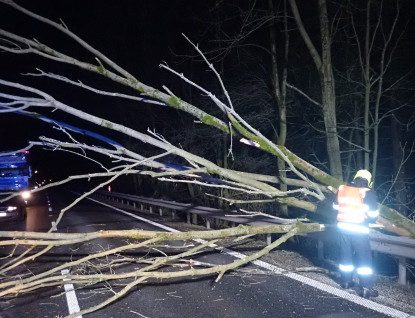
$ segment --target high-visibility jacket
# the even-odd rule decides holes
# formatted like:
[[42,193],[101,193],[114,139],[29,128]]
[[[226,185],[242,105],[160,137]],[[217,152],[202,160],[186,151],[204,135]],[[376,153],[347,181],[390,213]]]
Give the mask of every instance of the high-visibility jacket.
[[366,194],[370,189],[366,188],[360,188],[343,185],[339,187],[337,196],[338,208],[337,221],[358,224],[365,222],[365,215],[369,208],[368,206],[364,204],[364,198]]

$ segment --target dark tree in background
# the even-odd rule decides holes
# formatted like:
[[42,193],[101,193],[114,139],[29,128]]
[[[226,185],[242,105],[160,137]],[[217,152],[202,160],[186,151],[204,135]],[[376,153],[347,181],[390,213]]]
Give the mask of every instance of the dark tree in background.
[[[238,104],[238,111],[247,115],[246,108],[256,103],[251,99],[256,97],[266,109],[280,109],[276,112],[267,114],[269,121],[261,123],[261,131],[271,138],[274,133],[282,139],[287,128],[288,147],[305,159],[335,176],[330,167],[343,172],[341,179],[348,181],[358,169],[369,169],[372,173],[376,188],[384,202],[398,200],[401,208],[412,210],[411,202],[401,201],[411,193],[411,181],[414,174],[411,154],[413,135],[413,97],[411,86],[414,82],[412,53],[414,37],[409,28],[412,22],[413,5],[399,1],[335,1],[310,2],[298,4],[291,0],[288,7],[288,17],[286,21],[287,1],[269,1],[267,6],[262,3],[245,3],[245,8],[232,1],[222,2],[216,7],[212,35],[203,34],[203,40],[212,39],[211,59],[220,61],[231,96],[243,96]],[[397,116],[407,119],[398,120],[396,130],[404,129],[407,140],[392,138],[390,122]],[[277,174],[275,165],[266,173]],[[341,166],[334,163],[339,161],[333,157],[341,158]],[[400,190],[390,191],[399,184]],[[268,90],[269,99],[264,99],[260,96],[266,96]],[[286,172],[279,166],[280,175]],[[271,27],[271,40],[267,39]],[[340,148],[335,145],[338,137]],[[399,160],[402,154],[406,160]],[[335,130],[331,130],[336,120]],[[330,154],[333,158],[328,160]]]

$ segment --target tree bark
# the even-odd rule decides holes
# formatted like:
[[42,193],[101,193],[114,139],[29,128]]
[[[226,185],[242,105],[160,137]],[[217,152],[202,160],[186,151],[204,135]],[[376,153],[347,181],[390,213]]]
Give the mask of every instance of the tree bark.
[[364,155],[364,169],[370,170],[370,158],[369,154],[370,144],[370,125],[369,121],[370,105],[371,80],[370,77],[370,24],[370,2],[372,1],[367,1],[366,23],[365,42],[365,67],[364,71],[365,89],[365,97],[364,120],[364,148],[366,149]]
[[319,0],[322,53],[322,63],[320,71],[320,75],[322,95],[322,100],[325,126],[327,137],[327,148],[330,164],[331,175],[340,180],[343,180],[339,141],[337,133],[336,106],[335,97],[335,85],[333,76],[331,56],[331,40],[329,22],[327,12],[327,5],[326,0]]
[[329,22],[327,12],[327,7],[326,0],[319,0],[319,12],[322,52],[322,58],[318,53],[311,40],[302,22],[295,0],[289,0],[290,5],[298,28],[310,52],[320,76],[321,89],[322,95],[323,115],[325,126],[327,151],[330,164],[330,174],[338,180],[343,180],[340,152],[340,147],[337,132],[336,108],[335,99],[335,87],[332,69],[331,54],[331,42]]
[[[272,79],[274,95],[278,104],[279,122],[279,132],[276,143],[281,146],[285,146],[287,134],[287,116],[286,93],[287,69],[289,38],[287,28],[287,14],[286,1],[284,1],[284,33],[285,37],[284,54],[283,77],[281,82],[279,78],[277,58],[277,49],[275,29],[275,25],[274,20],[271,20],[270,25],[270,39],[272,58],[272,71],[273,77]],[[278,174],[281,178],[285,179],[287,175],[285,161],[278,157]],[[268,0],[268,5],[271,17],[274,15],[274,11],[273,0]],[[286,204],[282,204],[280,208],[283,215],[288,216],[288,207]],[[287,191],[287,185],[283,183],[279,186],[281,191]]]
[[395,117],[396,116],[391,116],[391,134],[392,138],[393,158],[393,179],[397,178],[393,186],[393,201],[396,202],[395,209],[404,215],[407,215],[407,211],[405,207],[407,203],[407,194],[404,180],[405,178],[405,166],[403,160],[405,154],[401,146],[402,145],[401,140],[401,128]]

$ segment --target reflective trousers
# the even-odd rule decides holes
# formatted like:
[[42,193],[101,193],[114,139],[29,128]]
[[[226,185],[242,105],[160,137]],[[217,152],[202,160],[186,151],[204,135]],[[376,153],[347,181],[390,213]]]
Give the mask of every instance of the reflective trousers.
[[[340,265],[347,266],[354,265],[354,269],[358,270],[359,283],[361,287],[369,288],[373,288],[373,274],[359,274],[359,269],[369,269],[373,271],[371,249],[368,234],[348,232],[339,229],[338,242],[340,249]],[[352,282],[353,270],[349,271],[341,270],[342,282],[347,283]]]

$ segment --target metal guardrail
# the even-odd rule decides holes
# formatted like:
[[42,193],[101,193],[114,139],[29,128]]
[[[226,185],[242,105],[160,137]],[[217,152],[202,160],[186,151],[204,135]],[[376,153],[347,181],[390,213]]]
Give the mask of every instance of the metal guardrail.
[[[155,207],[171,209],[174,218],[176,211],[187,212],[187,222],[190,223],[191,214],[201,215],[206,221],[206,227],[210,229],[210,223],[211,219],[219,219],[231,222],[233,227],[237,224],[252,225],[264,225],[287,224],[281,220],[269,218],[262,216],[242,216],[234,211],[226,211],[219,209],[212,208],[158,199],[149,198],[121,193],[104,191],[101,190],[94,193],[101,196],[121,199],[122,203],[129,204],[131,202],[135,208],[137,202],[141,204],[141,209],[144,210],[144,204],[148,205],[151,213],[153,205]],[[374,230],[370,230],[370,242],[372,251],[388,254],[397,257],[399,261],[398,267],[399,273],[399,284],[406,284],[406,258],[415,259],[415,240],[408,237],[387,235]],[[326,230],[321,232],[306,233],[301,235],[318,240],[318,257],[324,260],[324,242],[335,242],[336,238],[336,229],[335,225],[326,225]],[[271,244],[271,235],[267,235],[267,244]],[[162,215],[162,209],[159,209],[160,215]],[[238,216],[232,216],[233,213]]]
[[[104,191],[100,190],[95,192],[98,194],[115,197],[126,201],[138,202],[152,206],[156,206],[182,212],[199,215],[207,219],[207,227],[210,228],[210,219],[219,219],[234,223],[248,225],[273,225],[290,224],[290,222],[282,219],[280,220],[262,216],[241,216],[239,212],[235,211],[227,211],[214,208],[199,206],[195,206],[192,204],[181,203],[173,201],[162,200],[120,193]],[[296,223],[296,220],[291,223]]]

